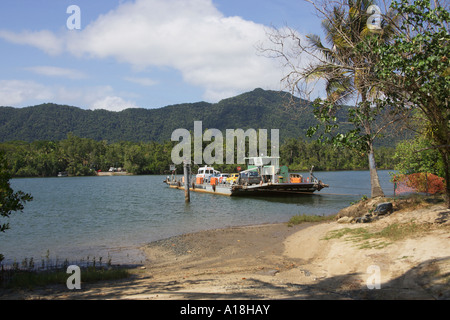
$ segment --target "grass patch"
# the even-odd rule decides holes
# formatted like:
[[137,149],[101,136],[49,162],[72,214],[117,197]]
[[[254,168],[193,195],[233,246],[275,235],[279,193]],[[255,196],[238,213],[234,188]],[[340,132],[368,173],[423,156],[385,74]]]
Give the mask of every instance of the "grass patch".
[[369,248],[375,248],[380,249],[389,245],[393,242],[407,238],[429,230],[431,226],[423,224],[417,224],[412,222],[410,223],[406,223],[400,224],[396,223],[386,227],[380,231],[375,232],[371,232],[366,228],[361,227],[359,228],[345,228],[331,231],[323,238],[324,240],[337,239],[346,236],[348,241],[351,241],[357,243],[360,249]]
[[333,215],[328,216],[310,215],[303,214],[299,214],[292,217],[291,218],[288,222],[288,226],[291,227],[302,223],[313,222],[320,222],[332,220],[336,217]]
[[377,233],[376,232],[377,236],[385,238],[394,241],[401,240],[422,232],[428,231],[430,228],[430,226],[426,224],[418,224],[411,222],[412,223],[394,224],[390,225]]
[[[61,269],[40,271],[32,270],[19,270],[0,270],[0,288],[11,289],[32,289],[36,287],[42,287],[50,285],[61,284],[66,285],[67,279],[71,276],[66,271],[66,269]],[[81,268],[81,279],[82,283],[91,283],[106,280],[116,280],[125,278],[130,275],[129,271],[125,268],[120,268],[92,267]]]
[[369,232],[364,228],[342,228],[344,229],[335,230],[328,232],[324,239],[325,240],[338,239],[348,235],[352,237],[356,237],[358,238],[364,236],[362,235],[366,236]]
[[116,280],[125,278],[130,276],[130,272],[127,268],[118,266],[112,266],[110,256],[105,264],[102,260],[102,257],[98,258],[94,257],[85,259],[71,263],[66,259],[61,262],[56,257],[56,260],[50,259],[50,253],[47,249],[47,255],[37,264],[33,258],[24,258],[21,263],[15,261],[10,265],[4,265],[0,263],[0,288],[9,289],[32,289],[36,287],[43,287],[58,284],[66,285],[67,279],[72,275],[66,271],[69,265],[76,265],[80,266],[81,275],[80,276],[82,283],[91,283],[106,280]]

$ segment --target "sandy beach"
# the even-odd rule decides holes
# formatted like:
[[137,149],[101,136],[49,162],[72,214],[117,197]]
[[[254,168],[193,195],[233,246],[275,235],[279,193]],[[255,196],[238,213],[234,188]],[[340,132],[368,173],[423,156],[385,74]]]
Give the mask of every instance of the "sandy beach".
[[[369,223],[344,223],[336,221],[303,224],[290,227],[286,224],[274,224],[238,227],[205,231],[175,237],[151,243],[142,248],[147,258],[144,264],[133,269],[131,277],[123,280],[84,284],[81,290],[69,290],[64,286],[55,286],[29,291],[11,292],[0,294],[1,299],[134,299],[144,300],[259,299],[268,300],[295,299],[450,299],[450,212],[442,203],[412,208],[398,208],[390,215]],[[382,238],[365,240],[351,236],[351,230],[364,230],[376,232],[392,225],[412,225],[421,227],[414,235],[394,241],[387,241]],[[347,233],[340,237],[333,237],[338,231]]]

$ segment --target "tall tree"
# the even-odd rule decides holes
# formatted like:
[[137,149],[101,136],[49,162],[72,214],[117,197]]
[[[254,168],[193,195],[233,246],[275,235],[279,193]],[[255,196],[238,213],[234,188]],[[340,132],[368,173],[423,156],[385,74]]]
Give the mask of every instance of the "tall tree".
[[[383,106],[377,103],[380,95],[377,89],[377,84],[373,79],[373,69],[380,57],[374,53],[361,53],[360,46],[369,38],[378,43],[386,43],[390,38],[394,30],[388,22],[396,19],[383,19],[378,15],[379,9],[372,0],[356,0],[326,1],[321,5],[316,1],[305,0],[314,5],[321,18],[325,37],[325,44],[318,35],[308,35],[305,40],[293,30],[280,31],[269,36],[277,48],[269,51],[282,58],[286,61],[289,72],[284,80],[293,93],[309,92],[310,88],[307,84],[316,79],[324,80],[326,95],[326,99],[316,99],[313,104],[315,117],[321,122],[323,130],[320,139],[340,147],[344,146],[352,148],[364,153],[368,156],[371,184],[371,197],[384,196],[377,173],[375,161],[374,141],[388,126],[399,119],[399,115],[382,118],[387,113]],[[347,120],[354,125],[354,129],[343,133],[336,130],[339,126],[336,114],[343,111],[343,103],[355,102],[355,108],[348,108]],[[306,67],[294,62],[297,57],[311,59],[310,64]],[[309,129],[309,136],[318,132],[319,125]]]
[[372,47],[381,58],[376,67],[376,71],[381,83],[382,89],[386,96],[385,103],[399,110],[413,110],[415,129],[428,140],[432,143],[432,148],[439,150],[442,159],[446,184],[447,204],[450,209],[450,110],[449,106],[450,86],[450,40],[449,25],[450,15],[446,1],[447,8],[437,0],[430,2],[430,0],[417,0],[413,2],[406,0],[401,0],[392,3],[392,8],[398,12],[403,18],[402,23],[398,25],[399,32],[390,43],[376,45]]

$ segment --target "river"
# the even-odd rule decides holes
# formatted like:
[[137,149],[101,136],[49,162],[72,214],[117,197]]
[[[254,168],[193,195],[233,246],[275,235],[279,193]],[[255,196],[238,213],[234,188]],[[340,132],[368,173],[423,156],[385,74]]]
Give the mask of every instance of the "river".
[[[21,190],[32,195],[34,200],[26,204],[23,212],[14,212],[8,220],[11,228],[0,235],[0,251],[5,257],[5,264],[32,258],[37,263],[49,255],[50,259],[76,261],[93,257],[114,263],[139,263],[144,258],[138,248],[149,242],[181,234],[210,229],[257,224],[286,222],[295,214],[328,215],[333,214],[365,195],[370,196],[370,180],[368,171],[338,171],[334,172],[315,172],[316,177],[331,186],[314,194],[279,198],[242,198],[196,193],[191,193],[191,203],[185,204],[183,191],[170,189],[163,182],[165,176],[125,176],[34,178],[12,179],[11,184],[14,190]],[[382,187],[386,195],[393,195],[393,186],[390,182],[389,171],[381,170],[379,174]]]

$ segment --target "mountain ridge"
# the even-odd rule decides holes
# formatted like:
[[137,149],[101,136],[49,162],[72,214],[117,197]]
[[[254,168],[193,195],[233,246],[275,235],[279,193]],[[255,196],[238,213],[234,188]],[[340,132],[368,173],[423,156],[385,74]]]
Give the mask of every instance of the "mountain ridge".
[[123,141],[144,142],[154,141],[159,142],[170,140],[171,134],[175,129],[182,128],[193,130],[194,121],[202,121],[203,129],[214,128],[224,131],[226,129],[280,129],[280,139],[304,136],[308,127],[316,122],[311,112],[305,113],[300,117],[294,107],[288,108],[288,103],[294,99],[298,105],[308,103],[285,92],[258,89],[222,100],[216,103],[200,102],[176,104],[154,109],[137,108],[127,109],[119,112],[109,111],[103,109],[95,110],[83,109],[79,107],[49,103],[21,108],[7,107],[0,107],[0,142],[19,140],[30,142],[38,140],[64,140],[70,132],[80,137],[113,142]]

